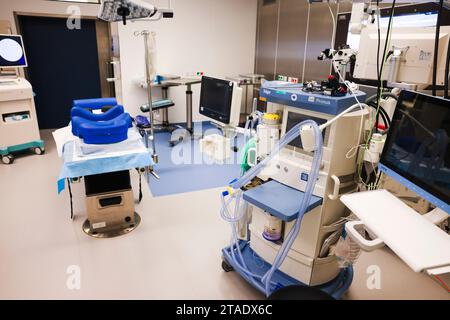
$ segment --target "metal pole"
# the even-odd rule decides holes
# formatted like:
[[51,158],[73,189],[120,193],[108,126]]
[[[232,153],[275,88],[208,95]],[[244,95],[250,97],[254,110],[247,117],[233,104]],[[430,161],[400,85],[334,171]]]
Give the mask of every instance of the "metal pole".
[[245,87],[245,112],[246,116],[249,115],[248,110],[248,85],[246,82]]
[[191,89],[191,84],[187,84],[186,99],[186,114],[187,126],[187,130],[191,135],[193,132],[193,128],[192,109],[192,95],[193,93]]
[[[164,108],[163,110],[162,108],[162,119],[163,127],[167,127],[169,126],[168,117],[168,108]],[[168,90],[169,88],[165,86],[163,86],[162,89],[162,98],[164,99],[168,99]]]
[[258,102],[257,98],[254,98],[253,100],[252,109],[252,113],[250,114],[255,114],[255,113],[257,110]]
[[150,56],[148,47],[149,39],[150,32],[148,30],[144,30],[142,33],[143,37],[144,35],[145,55],[146,77],[147,86],[148,102],[149,107],[150,129],[151,134],[150,138],[152,141],[152,158],[154,163],[157,164],[158,162],[158,156],[156,152],[155,140],[154,133],[154,118],[152,104],[152,91],[151,87],[152,83],[150,68],[149,64]]

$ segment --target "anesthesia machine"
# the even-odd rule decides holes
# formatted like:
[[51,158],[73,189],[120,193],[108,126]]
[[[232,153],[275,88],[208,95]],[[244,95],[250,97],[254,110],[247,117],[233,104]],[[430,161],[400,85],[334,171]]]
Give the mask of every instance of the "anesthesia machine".
[[[261,88],[261,97],[268,101],[268,111],[256,131],[264,132],[266,126],[273,131],[277,130],[276,118],[281,120],[281,139],[276,142],[277,134],[263,134],[256,137],[255,151],[258,159],[242,177],[230,183],[230,187],[222,195],[223,202],[222,217],[231,223],[233,235],[231,245],[223,250],[224,270],[236,270],[249,282],[267,295],[279,288],[300,283],[317,287],[338,298],[351,283],[351,269],[340,269],[335,255],[329,249],[339,238],[345,221],[346,209],[338,200],[340,195],[355,191],[357,186],[353,179],[356,168],[356,157],[348,152],[361,143],[368,113],[365,105],[356,101],[365,101],[365,93],[357,91],[336,97],[307,91],[303,86],[280,82],[266,82]],[[234,199],[234,210],[228,209]]]

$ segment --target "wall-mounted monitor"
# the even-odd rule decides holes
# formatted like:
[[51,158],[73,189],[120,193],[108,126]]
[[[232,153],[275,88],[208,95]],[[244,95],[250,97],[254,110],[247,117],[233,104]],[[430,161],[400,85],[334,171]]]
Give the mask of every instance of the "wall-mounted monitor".
[[23,43],[21,35],[6,35],[0,34],[0,67],[27,67],[27,62]]
[[227,80],[203,76],[202,78],[200,100],[199,113],[222,124],[237,127],[239,124],[239,120],[242,97],[242,88],[238,87],[237,83]]

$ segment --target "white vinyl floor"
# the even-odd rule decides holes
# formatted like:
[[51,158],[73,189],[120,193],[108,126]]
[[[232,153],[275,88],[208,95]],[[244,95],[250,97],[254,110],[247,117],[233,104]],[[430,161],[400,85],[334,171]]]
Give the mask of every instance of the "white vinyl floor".
[[[84,200],[84,184],[73,185],[75,216],[74,221],[70,220],[69,196],[67,190],[62,195],[57,194],[57,182],[61,161],[58,157],[49,131],[43,131],[42,135],[46,142],[46,154],[42,156],[32,155],[17,158],[13,166],[0,165],[0,299],[263,299],[264,297],[233,272],[227,274],[221,270],[221,248],[227,245],[230,227],[219,216],[219,189],[209,190],[157,198],[153,197],[144,183],[144,199],[136,208],[143,220],[141,225],[128,235],[112,239],[94,239],[84,234],[80,227],[86,218]],[[433,280],[422,274],[415,274],[387,248],[373,253],[362,255],[355,267],[355,279],[345,299],[450,299],[450,295]],[[73,265],[80,270],[80,289],[71,289],[66,285],[72,279],[67,272]],[[370,290],[367,285],[374,266],[381,271],[380,288]],[[137,176],[133,176],[133,186],[137,197]]]

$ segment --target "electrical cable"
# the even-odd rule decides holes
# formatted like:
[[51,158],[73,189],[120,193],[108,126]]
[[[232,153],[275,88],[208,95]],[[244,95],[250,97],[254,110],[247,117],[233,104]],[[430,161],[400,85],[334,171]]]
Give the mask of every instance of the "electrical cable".
[[70,200],[70,205],[71,213],[70,217],[72,221],[74,217],[73,202],[73,197],[71,185],[71,179],[69,178],[67,178],[68,187]]
[[[396,0],[393,0],[391,9],[391,13],[389,19],[388,26],[386,34],[386,39],[384,48],[382,62],[383,60],[383,62],[380,69],[380,78],[382,78],[383,71],[385,64],[385,62],[387,58],[387,54],[391,30],[392,28],[394,13],[396,2]],[[379,85],[382,86],[382,84]]]
[[[383,93],[383,82],[382,78],[384,67],[386,63],[388,55],[388,49],[390,44],[390,40],[393,22],[394,13],[395,9],[396,1],[394,0],[392,4],[389,18],[388,27],[386,33],[385,43],[383,53],[382,59],[382,63],[378,72],[380,76],[378,83],[377,92],[377,110],[374,117],[378,118],[380,107],[380,103],[381,97],[386,93]],[[362,180],[363,161],[359,161],[357,170],[358,174],[358,183],[363,184],[367,189],[368,185]],[[374,127],[372,127],[363,146],[367,150],[371,139],[373,135],[374,131]],[[378,6],[377,11],[377,28],[380,30],[380,9]],[[378,124],[376,121],[375,126],[376,130],[378,130]],[[379,33],[379,41],[381,41],[381,30]]]
[[[394,0],[392,4],[390,16],[386,33],[386,37],[385,42],[383,54],[381,67],[378,71],[378,77],[379,75],[377,93],[378,94],[377,101],[377,106],[381,105],[380,104],[381,97],[383,90],[383,82],[382,78],[383,72],[388,56],[387,52],[389,48],[390,39],[394,13],[396,1]],[[379,34],[380,35],[381,31],[380,30],[380,14],[378,14],[378,26]],[[380,36],[379,36],[378,40],[379,44],[381,41]],[[368,140],[369,142],[372,134],[372,131],[370,135]],[[378,123],[376,123],[375,127],[378,128]],[[378,109],[376,115],[377,116],[378,114]]]
[[[335,40],[337,25],[335,16],[331,7],[330,3],[328,1],[328,6],[332,19],[333,26],[332,33],[331,45],[330,47],[331,52],[333,52],[335,48],[334,49],[335,44]],[[333,62],[332,65],[330,67],[330,75],[333,68]]]
[[441,22],[443,6],[443,0],[439,0],[439,7],[436,26],[436,30],[434,47],[433,68],[432,92],[432,96],[436,96],[437,86],[437,68],[439,49],[439,41]]
[[[381,34],[379,16],[379,0],[377,0],[377,10],[378,14],[377,25],[377,31],[378,35],[377,44],[377,71],[378,83],[378,87],[381,87],[380,83],[381,79],[380,70],[380,64],[379,60],[380,56],[381,40]],[[380,93],[378,92],[377,92],[378,94]]]
[[391,121],[391,120],[386,110],[382,107],[381,106],[378,108],[375,102],[371,101],[372,102],[366,102],[366,104],[367,104],[371,107],[378,110],[379,111],[379,115],[383,118],[384,124],[388,127],[390,127]]
[[449,89],[449,85],[450,59],[450,41],[449,41],[447,49],[447,53],[445,70],[444,81],[444,98],[448,99],[449,97],[448,91]]
[[[359,134],[358,139],[358,144],[354,146],[347,152],[346,157],[348,159],[352,158],[358,155],[358,149],[362,146],[359,144],[362,138],[364,122],[364,114],[362,114],[361,117]],[[364,105],[360,102],[349,81],[345,80],[340,72],[337,67],[335,70],[336,74],[337,73],[340,80],[347,87],[348,91],[352,94],[361,110],[362,112],[364,109]],[[331,60],[333,60],[335,54],[334,50],[331,50]],[[332,20],[335,21],[334,15],[332,11],[330,9],[330,13],[332,17]],[[335,23],[334,28],[337,28],[337,25]],[[358,168],[359,176],[360,174],[360,169]],[[358,163],[358,159],[356,159],[356,163]],[[366,146],[368,142],[366,140]]]
[[379,4],[379,0],[377,0],[377,10],[378,14],[377,19],[377,31],[378,35],[377,44],[377,76],[378,80],[377,85],[377,107],[379,104],[379,97],[381,93],[381,88],[382,84],[381,82],[380,63],[379,58],[380,60],[381,37],[380,20],[379,9],[380,11]]

